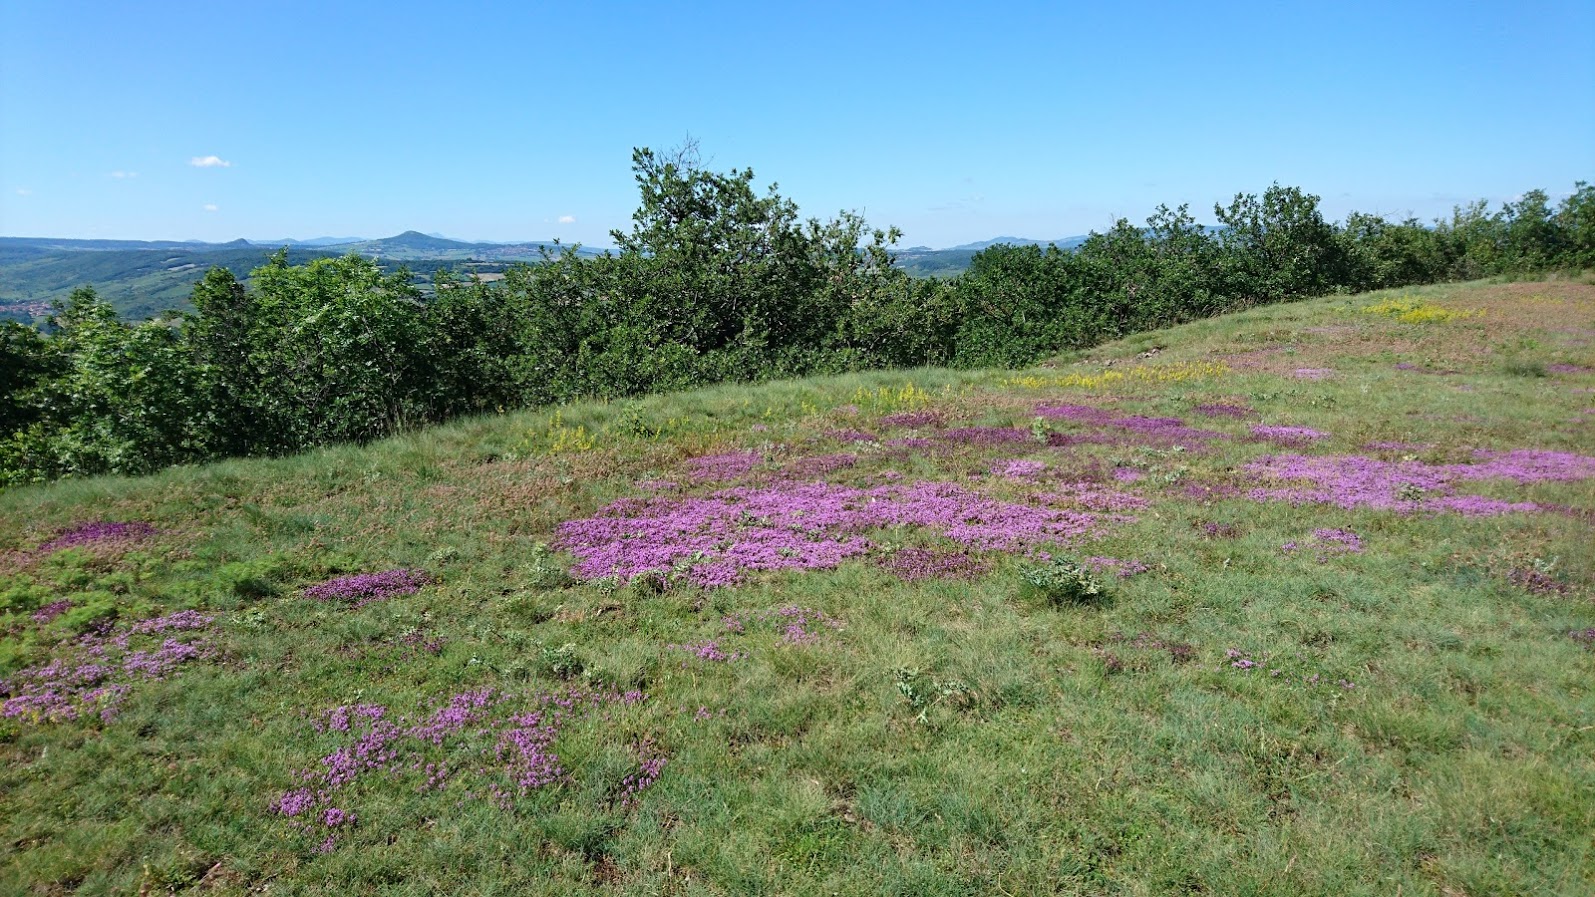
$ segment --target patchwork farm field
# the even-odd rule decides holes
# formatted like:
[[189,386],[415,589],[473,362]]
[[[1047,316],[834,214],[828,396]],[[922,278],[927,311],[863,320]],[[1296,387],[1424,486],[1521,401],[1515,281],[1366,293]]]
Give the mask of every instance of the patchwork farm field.
[[365,446],[19,489],[0,494],[0,893],[937,894],[1577,895],[1595,891],[1595,286],[1553,281],[1431,287],[1276,306],[1138,336],[1025,371],[914,370],[769,383],[473,419]]

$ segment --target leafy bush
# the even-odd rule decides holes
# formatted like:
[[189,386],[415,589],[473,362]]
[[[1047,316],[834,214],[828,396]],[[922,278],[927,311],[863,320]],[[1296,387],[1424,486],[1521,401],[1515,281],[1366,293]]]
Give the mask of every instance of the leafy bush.
[[[106,472],[135,474],[224,456],[283,454],[333,442],[369,440],[447,417],[596,396],[623,397],[711,384],[895,366],[1023,366],[1057,352],[1262,303],[1292,301],[1337,290],[1363,290],[1478,276],[1595,265],[1595,189],[1583,182],[1553,210],[1545,192],[1532,189],[1496,212],[1480,201],[1432,226],[1354,213],[1340,229],[1323,219],[1317,196],[1276,184],[1213,209],[1220,229],[1198,225],[1186,207],[1160,207],[1140,227],[1122,219],[1076,248],[996,245],[974,254],[968,271],[952,280],[915,280],[893,264],[897,230],[870,230],[862,218],[846,211],[827,221],[800,218],[796,204],[772,188],[758,193],[752,170],[709,171],[690,144],[669,154],[637,149],[632,160],[641,199],[630,230],[612,232],[619,252],[589,258],[557,246],[536,265],[515,265],[493,284],[440,272],[431,299],[412,286],[407,271],[383,272],[373,261],[354,256],[290,265],[282,252],[254,271],[248,288],[224,268],[213,268],[193,290],[193,316],[127,325],[87,288],[56,309],[44,332],[12,324],[0,326],[0,487]],[[554,449],[587,450],[593,437],[573,431]]]
[[1054,605],[1088,603],[1101,599],[1106,593],[1105,587],[1088,567],[1064,558],[1055,558],[1041,564],[1029,565],[1021,569],[1020,576],[1026,590],[1045,599]]

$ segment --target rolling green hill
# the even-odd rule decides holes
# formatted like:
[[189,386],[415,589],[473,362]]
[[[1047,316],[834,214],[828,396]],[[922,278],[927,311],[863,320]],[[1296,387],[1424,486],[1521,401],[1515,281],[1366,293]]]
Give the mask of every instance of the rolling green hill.
[[[222,244],[0,238],[0,320],[36,321],[47,315],[52,301],[65,299],[76,287],[90,286],[111,302],[125,319],[145,319],[169,310],[188,310],[191,289],[211,266],[225,266],[241,277],[285,247],[291,264],[352,253],[372,257],[389,270],[404,267],[417,277],[417,285],[428,289],[432,274],[441,269],[488,274],[501,273],[511,263],[541,261],[540,247],[554,248],[554,244],[533,243],[509,245],[459,242],[411,232],[386,239],[320,247],[255,245],[243,240]],[[582,248],[583,256],[599,254]]]
[[[126,249],[57,252],[18,260],[13,253],[0,248],[0,317],[27,321],[43,316],[52,300],[63,300],[77,287],[90,286],[113,304],[124,319],[144,319],[172,309],[186,310],[191,289],[211,266],[225,266],[241,276],[264,263],[275,250],[247,247],[203,250],[151,249]],[[295,264],[339,254],[325,251],[290,249],[289,260]]]
[[767,383],[479,417],[364,446],[0,492],[0,885],[8,893],[924,894],[1580,895],[1595,892],[1595,694],[1595,285],[1556,281],[1442,286],[1270,306],[1125,339],[1021,371],[920,369]]

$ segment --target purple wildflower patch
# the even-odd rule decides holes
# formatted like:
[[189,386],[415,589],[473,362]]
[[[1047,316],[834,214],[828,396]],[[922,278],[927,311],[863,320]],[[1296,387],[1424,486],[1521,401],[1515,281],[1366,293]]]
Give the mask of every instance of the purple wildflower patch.
[[1133,494],[1090,482],[1063,483],[1042,497],[1048,504],[1072,506],[1092,511],[1119,513],[1144,509],[1149,506],[1148,500]]
[[1256,416],[1257,412],[1250,407],[1238,404],[1220,403],[1198,404],[1192,409],[1195,413],[1210,417],[1222,417],[1236,419],[1242,419]]
[[1517,450],[1509,452],[1478,452],[1479,463],[1436,465],[1415,461],[1385,461],[1359,456],[1324,456],[1280,455],[1266,456],[1246,465],[1246,471],[1281,480],[1297,480],[1305,485],[1253,489],[1249,494],[1252,499],[1287,501],[1294,504],[1325,503],[1349,509],[1361,507],[1408,512],[1423,511],[1448,511],[1474,516],[1538,510],[1537,504],[1523,502],[1515,503],[1477,496],[1453,494],[1457,482],[1499,479],[1522,484],[1595,478],[1595,458],[1560,452]]
[[1223,433],[1189,427],[1180,418],[1166,417],[1150,417],[1135,415],[1127,417],[1114,419],[1109,422],[1114,427],[1132,432],[1146,441],[1157,443],[1177,443],[1190,445],[1207,441],[1226,438]]
[[874,442],[878,441],[878,436],[867,432],[850,429],[837,429],[824,432],[827,437],[837,441],[851,443]]
[[975,558],[964,552],[951,552],[920,548],[902,548],[880,558],[878,564],[889,573],[907,582],[916,582],[931,579],[974,578],[990,570],[990,563]]
[[1109,411],[1091,406],[1065,403],[1063,404],[1044,404],[1036,407],[1035,414],[1039,417],[1056,420],[1065,420],[1101,426],[1107,425],[1113,418],[1113,414]]
[[133,522],[94,521],[81,524],[59,531],[56,536],[35,549],[35,553],[42,555],[67,548],[114,541],[136,541],[154,534],[158,531],[148,523]]
[[1327,368],[1299,368],[1292,371],[1292,376],[1298,379],[1310,380],[1315,381],[1331,378],[1335,375],[1335,371]]
[[374,602],[402,595],[411,594],[434,581],[428,573],[418,570],[396,569],[382,572],[355,575],[336,578],[305,589],[303,594],[307,598],[320,601],[346,603],[358,607]]
[[72,602],[66,598],[42,606],[30,614],[31,620],[40,625],[46,625],[63,614],[72,607]]
[[1546,371],[1550,373],[1559,374],[1580,374],[1595,371],[1595,368],[1592,368],[1580,365],[1567,363],[1555,363],[1546,365]]
[[1251,429],[1252,435],[1259,440],[1286,445],[1301,445],[1327,438],[1329,434],[1312,428],[1299,426],[1284,426],[1254,425]]
[[1595,628],[1587,628],[1582,630],[1574,630],[1569,632],[1569,636],[1576,641],[1581,643],[1587,649],[1595,650]]
[[803,458],[792,462],[782,468],[781,475],[789,478],[808,479],[826,475],[839,470],[850,468],[856,465],[858,460],[856,455],[849,453],[838,453]]
[[711,640],[694,644],[674,644],[666,646],[667,650],[684,651],[699,660],[715,663],[724,663],[743,659],[748,656],[746,652],[738,651],[727,652],[721,648],[718,640]]
[[207,630],[215,618],[193,611],[185,611],[80,636],[57,646],[50,661],[22,669],[0,683],[0,717],[38,723],[66,721],[97,713],[104,722],[112,719],[134,683],[164,679],[179,666],[214,654],[207,641],[192,634]]
[[1005,478],[1026,480],[1035,478],[1041,475],[1047,468],[1045,462],[1030,460],[1008,460],[995,462],[991,469],[991,474]]
[[1283,553],[1289,554],[1303,548],[1315,550],[1318,563],[1324,563],[1336,556],[1361,553],[1366,549],[1360,536],[1349,530],[1334,528],[1320,528],[1314,530],[1309,540],[1304,544],[1293,541],[1286,542],[1280,547]]
[[843,626],[842,622],[819,611],[795,605],[787,605],[776,609],[742,612],[726,616],[721,620],[728,632],[743,634],[751,627],[772,629],[780,633],[783,642],[799,645],[812,644],[820,639],[821,628],[839,629]]
[[[507,810],[517,798],[566,782],[570,777],[556,748],[563,730],[586,719],[612,724],[614,714],[647,699],[641,692],[562,691],[522,695],[482,689],[458,693],[428,711],[396,717],[380,704],[331,709],[324,717],[342,725],[316,725],[317,732],[346,735],[345,743],[294,776],[303,784],[286,791],[271,804],[274,811],[292,820],[295,829],[316,836],[356,823],[356,814],[334,805],[340,794],[360,781],[377,778],[414,783],[419,791],[441,791],[458,782],[465,798],[485,799]],[[615,783],[613,794],[622,805],[632,802],[660,776],[667,760],[658,747],[646,739],[636,747],[637,769]],[[329,837],[322,845],[336,843]]]
[[866,553],[872,545],[861,533],[890,526],[924,527],[975,549],[1009,549],[1078,538],[1099,530],[1104,523],[1092,514],[999,501],[952,484],[924,482],[906,486],[890,485],[861,489],[813,483],[773,488],[734,488],[703,497],[614,503],[591,518],[566,522],[559,527],[559,545],[578,556],[573,574],[586,580],[612,576],[628,581],[644,574],[681,575],[703,587],[735,584],[748,570],[831,569],[846,559]]
[[1028,431],[1015,428],[967,427],[948,430],[938,434],[937,438],[948,443],[970,445],[996,445],[1031,441],[1032,436]]

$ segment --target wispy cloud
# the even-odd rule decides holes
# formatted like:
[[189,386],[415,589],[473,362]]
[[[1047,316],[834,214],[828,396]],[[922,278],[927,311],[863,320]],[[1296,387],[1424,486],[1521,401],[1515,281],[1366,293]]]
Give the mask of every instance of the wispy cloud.
[[207,212],[216,212],[220,209],[216,204],[208,203],[203,206],[203,210]]
[[109,177],[116,179],[129,179],[138,177],[138,173],[136,172],[117,170],[109,173]]
[[191,158],[188,164],[193,167],[206,168],[221,168],[230,167],[232,163],[215,155],[202,156],[198,156]]
[[32,195],[33,191],[27,188],[17,188],[15,191],[16,195],[24,197]]
[[572,224],[576,222],[576,217],[572,215],[563,215],[558,218],[558,223],[563,224]]

